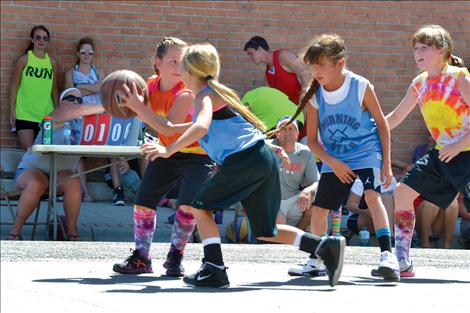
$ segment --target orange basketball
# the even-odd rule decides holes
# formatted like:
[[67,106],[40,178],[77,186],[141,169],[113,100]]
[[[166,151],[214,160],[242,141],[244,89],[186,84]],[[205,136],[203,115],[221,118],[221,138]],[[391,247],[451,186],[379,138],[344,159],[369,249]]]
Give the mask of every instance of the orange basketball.
[[144,93],[145,103],[148,103],[148,96],[147,85],[141,76],[134,72],[129,70],[118,70],[108,75],[103,81],[100,88],[100,97],[102,105],[107,112],[113,116],[120,118],[130,118],[136,116],[136,113],[128,107],[126,105],[121,96],[121,95],[125,94],[122,88],[124,84],[132,91],[132,82],[134,82],[140,95]]

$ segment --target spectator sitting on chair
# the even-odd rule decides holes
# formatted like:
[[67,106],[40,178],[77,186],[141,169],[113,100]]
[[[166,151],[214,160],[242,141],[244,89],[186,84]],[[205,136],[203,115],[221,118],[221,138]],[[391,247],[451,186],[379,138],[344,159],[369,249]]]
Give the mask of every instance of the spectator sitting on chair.
[[461,243],[465,248],[466,249],[470,249],[470,211],[469,213],[470,208],[466,208],[465,204],[464,203],[463,195],[460,193],[458,196],[459,211],[459,215],[461,219],[460,228],[461,239]]
[[142,159],[135,159],[127,161],[125,158],[110,158],[111,162],[122,161],[106,169],[104,176],[105,181],[110,188],[113,189],[112,198],[112,204],[115,206],[125,206],[125,197],[124,188],[131,190],[135,194],[139,187],[141,179],[144,169],[139,161]]
[[[276,139],[272,143],[283,148],[289,157],[291,163],[288,169],[281,168],[279,173],[280,177],[281,193],[281,205],[276,222],[279,224],[287,224],[298,228],[304,230],[310,225],[311,207],[318,185],[319,176],[314,157],[308,147],[296,141],[299,134],[299,132],[296,120],[280,130],[276,135]],[[276,128],[280,128],[286,124],[291,119],[290,115],[279,118]]]
[[443,234],[444,237],[443,248],[450,249],[459,210],[457,196],[446,209],[440,208],[429,201],[423,200],[415,207],[416,221],[416,232],[419,234],[422,248],[431,248],[431,244],[430,241],[437,242]]
[[[24,154],[15,174],[15,179],[16,187],[23,190],[18,203],[16,217],[12,228],[8,236],[7,240],[22,240],[21,234],[22,227],[33,211],[38,206],[41,196],[47,191],[49,184],[50,156],[47,154],[33,153],[30,147]],[[69,121],[72,131],[72,135],[76,135],[79,132],[80,124],[77,118],[81,116],[99,113],[104,111],[101,105],[82,105],[82,99],[80,91],[75,88],[68,88],[61,94],[59,107],[54,110],[51,114],[54,122],[53,139],[55,144],[60,144],[64,142],[64,135],[63,126],[65,121]],[[80,182],[79,178],[67,179],[58,187],[57,192],[64,195],[64,208],[66,219],[66,223],[65,227],[68,239],[72,241],[78,241],[77,222],[81,204],[81,199],[80,186]],[[80,157],[81,156],[60,156],[58,161],[58,182],[71,175]],[[39,145],[42,140],[42,131],[41,129],[34,143]],[[72,136],[72,144],[76,144],[75,136]]]

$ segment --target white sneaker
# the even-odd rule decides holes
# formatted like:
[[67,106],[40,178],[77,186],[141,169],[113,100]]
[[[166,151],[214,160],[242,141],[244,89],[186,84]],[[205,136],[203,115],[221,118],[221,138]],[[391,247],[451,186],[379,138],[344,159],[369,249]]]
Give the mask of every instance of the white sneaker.
[[379,264],[377,269],[373,269],[371,273],[372,276],[382,276],[385,280],[390,281],[396,282],[400,281],[400,269],[398,261],[395,255],[388,251],[383,251],[380,255],[380,259]]
[[288,273],[291,276],[308,276],[313,277],[324,276],[327,274],[327,270],[322,260],[320,259],[316,259],[310,258],[304,263],[300,263],[299,265],[298,263],[296,267],[289,268]]

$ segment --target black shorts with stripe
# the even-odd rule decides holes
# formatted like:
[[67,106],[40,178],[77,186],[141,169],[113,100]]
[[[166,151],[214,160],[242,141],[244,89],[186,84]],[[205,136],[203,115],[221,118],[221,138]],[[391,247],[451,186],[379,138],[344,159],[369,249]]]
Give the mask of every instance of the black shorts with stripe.
[[439,150],[432,149],[419,159],[418,159],[411,169],[403,177],[401,181],[420,194],[422,198],[430,202],[443,209],[447,208],[456,196],[459,191],[464,195],[464,202],[466,207],[470,212],[470,151],[461,152],[448,163],[443,162],[439,158]]

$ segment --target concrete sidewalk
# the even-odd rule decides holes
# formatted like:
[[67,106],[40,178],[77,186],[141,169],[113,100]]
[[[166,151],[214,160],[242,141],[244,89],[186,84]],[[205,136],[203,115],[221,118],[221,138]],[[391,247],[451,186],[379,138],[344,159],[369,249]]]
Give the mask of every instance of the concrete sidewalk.
[[[120,275],[112,271],[113,264],[121,261],[128,255],[129,244],[110,242],[67,242],[33,241],[11,242],[1,241],[1,312],[15,313],[26,312],[124,312],[202,312],[206,313],[237,312],[363,312],[395,313],[406,307],[428,313],[469,312],[468,291],[470,287],[470,250],[412,249],[417,277],[410,279],[404,279],[399,283],[385,283],[382,279],[370,277],[370,271],[378,263],[378,249],[374,247],[346,247],[344,269],[338,285],[331,289],[325,277],[312,278],[287,276],[287,269],[300,260],[304,260],[307,254],[291,246],[270,244],[258,245],[224,244],[222,248],[231,286],[227,289],[195,288],[186,287],[181,279],[165,276],[162,265],[169,244],[156,243],[151,246],[154,274],[134,275]],[[184,265],[188,274],[194,273],[201,264],[202,244],[188,244],[185,254]]]

